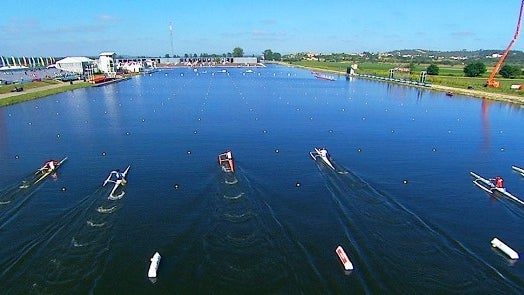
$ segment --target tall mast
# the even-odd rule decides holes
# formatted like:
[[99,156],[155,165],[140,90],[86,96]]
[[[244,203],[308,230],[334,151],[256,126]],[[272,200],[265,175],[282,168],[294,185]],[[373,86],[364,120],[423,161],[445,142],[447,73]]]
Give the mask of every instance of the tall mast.
[[173,36],[172,32],[173,32],[172,22],[170,22],[169,25],[170,37],[171,53],[171,57],[174,57],[173,46]]

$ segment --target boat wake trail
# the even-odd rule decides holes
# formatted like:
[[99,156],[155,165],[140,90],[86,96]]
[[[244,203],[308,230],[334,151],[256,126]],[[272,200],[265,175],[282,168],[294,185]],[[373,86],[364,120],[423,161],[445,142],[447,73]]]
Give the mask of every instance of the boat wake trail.
[[521,292],[523,284],[510,281],[460,243],[435,226],[428,223],[390,196],[378,190],[350,171],[343,175],[336,173],[319,165],[320,170],[325,177],[325,186],[330,193],[338,213],[337,220],[340,224],[340,236],[345,236],[347,240],[347,248],[357,269],[361,269],[356,274],[364,289],[374,293],[379,292],[410,293],[424,290],[435,292],[481,293],[483,285],[488,284],[508,293]]
[[213,286],[214,292],[234,293],[252,291],[267,293],[272,293],[286,278],[286,273],[282,259],[278,254],[277,246],[271,236],[273,234],[263,217],[268,215],[262,212],[263,208],[259,206],[259,192],[254,189],[238,167],[237,170],[241,172],[236,174],[222,172],[217,178],[216,188],[212,203],[213,211],[209,227],[209,231],[205,234],[203,242],[205,257],[201,267],[205,269],[205,275],[202,279],[201,288],[208,290],[209,286]]
[[22,178],[21,180],[5,187],[0,190],[0,229],[7,225],[7,223],[15,217],[29,199],[37,190],[43,182],[34,183],[41,175],[36,173],[32,173]]
[[[84,198],[81,202],[44,230],[26,246],[15,254],[11,260],[2,265],[3,271],[0,276],[0,285],[12,287],[7,293],[35,293],[40,294],[55,293],[82,293],[93,288],[94,283],[102,275],[106,262],[113,234],[112,227],[115,217],[115,213],[121,208],[123,200],[112,201],[107,198],[110,188],[100,187],[95,191]],[[23,282],[25,284],[7,284],[14,281]]]

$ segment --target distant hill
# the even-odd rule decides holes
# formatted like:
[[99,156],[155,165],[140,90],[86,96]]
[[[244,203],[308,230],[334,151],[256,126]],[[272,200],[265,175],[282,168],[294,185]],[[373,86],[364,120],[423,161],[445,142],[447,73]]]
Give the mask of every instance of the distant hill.
[[[475,59],[483,60],[496,61],[500,57],[495,54],[502,54],[505,50],[489,49],[484,49],[473,51],[462,50],[458,51],[438,51],[419,49],[404,49],[400,50],[395,50],[386,53],[395,56],[418,56],[426,58],[436,57],[449,58],[459,57],[463,57],[468,60],[477,60]],[[524,64],[524,52],[517,50],[511,50],[507,58],[506,63],[515,63]]]
[[[450,65],[464,65],[478,61],[483,63],[487,66],[493,66],[500,60],[504,50],[490,49],[484,49],[472,51],[465,50],[453,51],[441,51],[418,49],[402,49],[385,52],[340,53],[331,53],[327,54],[307,52],[303,52],[281,56],[284,62],[290,62],[306,60],[329,62],[362,62],[367,61],[372,62],[430,64],[432,63]],[[512,50],[503,64],[506,64],[524,67],[524,51]]]

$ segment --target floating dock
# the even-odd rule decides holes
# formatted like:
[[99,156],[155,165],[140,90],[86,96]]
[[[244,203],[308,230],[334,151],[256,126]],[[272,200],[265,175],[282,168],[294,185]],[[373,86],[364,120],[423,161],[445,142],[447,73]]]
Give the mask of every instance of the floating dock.
[[492,247],[497,248],[507,255],[509,257],[514,260],[520,259],[519,258],[519,254],[497,238],[493,238],[491,242]]
[[151,263],[149,268],[148,275],[149,278],[156,278],[157,276],[157,272],[161,258],[160,254],[157,252],[155,252],[155,253],[151,259]]
[[345,270],[353,270],[353,265],[351,261],[349,259],[345,252],[341,246],[339,246],[336,248],[336,252],[340,260],[344,266]]

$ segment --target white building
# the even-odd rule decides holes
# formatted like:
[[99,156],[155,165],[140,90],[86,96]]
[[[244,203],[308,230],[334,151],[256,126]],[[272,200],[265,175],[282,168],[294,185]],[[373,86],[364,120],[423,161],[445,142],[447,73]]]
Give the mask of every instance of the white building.
[[55,67],[58,69],[63,70],[69,72],[80,74],[84,74],[85,73],[87,68],[91,66],[95,61],[86,57],[67,57],[65,58],[60,60],[55,63]]
[[234,57],[233,59],[233,63],[240,64],[254,64],[258,63],[258,61],[257,57]]
[[488,54],[487,58],[501,58],[502,56],[503,55],[498,53],[494,53],[489,56]]
[[125,70],[128,72],[137,73],[142,72],[144,67],[143,66],[142,62],[136,61],[127,61],[123,62],[119,62],[118,64],[118,68]]
[[115,77],[116,75],[116,71],[115,60],[116,54],[113,52],[103,52],[99,54],[99,56],[98,67],[101,72],[105,73],[109,77]]

